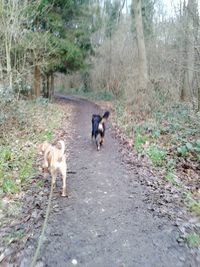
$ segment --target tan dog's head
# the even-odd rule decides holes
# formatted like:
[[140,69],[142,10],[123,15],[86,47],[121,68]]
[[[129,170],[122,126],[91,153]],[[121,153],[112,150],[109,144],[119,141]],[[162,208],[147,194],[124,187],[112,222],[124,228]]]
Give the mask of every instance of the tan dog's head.
[[42,143],[37,146],[38,153],[42,154],[43,153],[44,153],[49,146],[52,146],[46,141]]

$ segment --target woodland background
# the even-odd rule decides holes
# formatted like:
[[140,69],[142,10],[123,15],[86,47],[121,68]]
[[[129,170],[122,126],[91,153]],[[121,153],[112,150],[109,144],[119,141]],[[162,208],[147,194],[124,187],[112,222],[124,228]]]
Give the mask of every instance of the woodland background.
[[[181,1],[171,1],[171,8],[163,0],[121,1],[102,1],[98,0],[72,1],[56,1],[52,0],[30,1],[1,0],[0,7],[0,35],[2,44],[0,48],[0,70],[1,90],[7,93],[14,92],[19,96],[27,95],[32,98],[42,96],[51,98],[54,88],[74,88],[85,91],[94,91],[98,90],[105,91],[118,98],[124,97],[141,109],[149,112],[158,105],[177,103],[177,101],[189,101],[195,109],[200,109],[200,87],[199,72],[200,68],[199,9],[197,0]],[[71,74],[61,79],[58,73]]]

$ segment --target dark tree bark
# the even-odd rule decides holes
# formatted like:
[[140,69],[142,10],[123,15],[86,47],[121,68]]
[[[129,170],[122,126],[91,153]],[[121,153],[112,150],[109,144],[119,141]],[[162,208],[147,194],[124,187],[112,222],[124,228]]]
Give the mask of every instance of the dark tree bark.
[[35,65],[34,70],[34,85],[33,83],[34,89],[33,87],[34,92],[33,93],[34,97],[36,97],[36,98],[40,96],[41,92],[40,91],[41,75],[39,66],[37,65]]

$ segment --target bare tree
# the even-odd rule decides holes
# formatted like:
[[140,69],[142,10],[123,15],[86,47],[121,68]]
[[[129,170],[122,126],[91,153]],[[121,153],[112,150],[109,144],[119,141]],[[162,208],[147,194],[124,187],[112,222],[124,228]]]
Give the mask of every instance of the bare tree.
[[194,87],[195,59],[195,44],[196,36],[195,36],[197,33],[195,29],[195,15],[197,11],[197,4],[196,0],[188,0],[188,4],[184,6],[184,13],[183,20],[184,24],[183,24],[185,29],[184,30],[185,34],[184,39],[183,70],[183,78],[182,83],[181,98],[183,101],[188,100],[194,97]]
[[[6,0],[1,0],[0,3],[0,17],[1,31],[2,41],[5,51],[5,55],[6,69],[8,80],[8,86],[9,86],[11,90],[13,86],[13,75],[11,63],[11,52],[13,41],[16,36],[19,32],[20,23],[19,22],[19,18],[21,10],[22,7],[19,8],[19,2],[17,1],[12,0],[4,1]],[[22,2],[22,6],[24,7],[23,4]]]
[[133,0],[133,6],[135,21],[136,34],[138,49],[138,54],[139,74],[139,88],[144,89],[146,90],[147,86],[148,78],[147,61],[145,43],[144,38],[143,27],[141,9],[141,0]]

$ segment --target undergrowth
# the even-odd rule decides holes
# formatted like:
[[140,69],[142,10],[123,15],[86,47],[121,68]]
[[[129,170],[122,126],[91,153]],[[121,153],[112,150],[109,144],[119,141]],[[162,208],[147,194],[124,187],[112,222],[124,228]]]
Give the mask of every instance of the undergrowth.
[[66,88],[58,89],[58,92],[72,94],[78,95],[89,98],[89,99],[94,100],[100,100],[109,101],[114,100],[115,97],[114,96],[111,91],[105,90],[98,90],[96,91],[88,89],[86,91],[84,88],[80,87],[81,88]]
[[[41,170],[39,167],[41,163],[38,157],[37,145],[46,140],[51,141],[56,139],[56,136],[62,132],[62,123],[65,118],[65,125],[69,123],[68,118],[70,117],[65,113],[71,112],[71,107],[60,103],[49,103],[47,99],[40,98],[35,101],[15,100],[14,98],[0,97],[0,187],[0,240],[1,252],[6,250],[12,251],[13,243],[21,249],[21,245],[26,241],[33,229],[34,225],[38,222],[38,218],[42,218],[43,202],[44,206],[49,193],[45,194],[46,180],[41,177]],[[28,233],[23,225],[27,225]],[[0,255],[5,256],[4,253]]]
[[187,234],[185,238],[185,240],[190,247],[200,247],[200,233],[198,232],[192,232],[188,234]]
[[190,198],[187,197],[185,202],[189,210],[200,216],[200,205],[199,200],[200,196],[199,181],[200,169],[199,171],[200,161],[200,113],[195,113],[189,106],[181,104],[172,107],[167,110],[163,109],[143,117],[136,113],[133,107],[129,106],[123,102],[117,101],[114,105],[114,110],[116,115],[115,120],[116,126],[123,130],[123,132],[127,138],[131,141],[133,149],[136,151],[139,156],[147,156],[155,168],[162,168],[163,177],[166,182],[170,183],[174,186],[182,187],[184,191],[187,187],[187,194],[190,194]]

